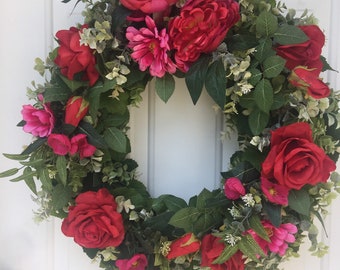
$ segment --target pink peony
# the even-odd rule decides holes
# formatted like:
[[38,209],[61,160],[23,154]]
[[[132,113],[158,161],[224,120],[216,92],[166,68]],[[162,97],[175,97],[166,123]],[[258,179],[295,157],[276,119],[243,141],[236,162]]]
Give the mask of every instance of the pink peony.
[[288,206],[288,200],[289,190],[287,187],[277,184],[273,183],[273,182],[268,180],[267,178],[261,177],[261,187],[264,194],[270,202],[286,206],[287,204]]
[[222,0],[218,1],[214,0],[188,0],[181,10],[180,15],[170,20],[169,25],[169,34],[171,42],[171,46],[175,51],[176,66],[185,72],[189,69],[190,64],[197,60],[202,53],[209,53],[215,50],[220,44],[225,37],[230,28],[240,19],[239,10],[239,4],[233,0]]
[[270,239],[270,242],[268,242],[257,235],[254,230],[251,229],[247,231],[254,239],[259,245],[266,254],[269,250],[274,253],[278,253],[280,256],[284,256],[288,247],[288,243],[294,243],[296,239],[295,240],[294,234],[298,231],[296,226],[292,223],[288,223],[282,224],[278,227],[273,226],[269,221],[262,221],[262,225],[263,225]]
[[23,128],[24,131],[38,137],[45,137],[51,134],[53,127],[54,129],[55,120],[54,116],[52,112],[47,105],[44,105],[44,109],[38,109],[34,107],[31,105],[24,105],[22,111],[21,111],[23,118],[24,121],[26,122]]
[[150,17],[146,16],[145,20],[147,28],[144,27],[139,30],[131,26],[127,28],[126,37],[129,41],[128,47],[133,49],[133,53],[131,55],[132,58],[139,63],[139,67],[141,71],[145,71],[149,66],[149,71],[152,76],[160,77],[164,76],[166,72],[175,73],[176,67],[172,61],[168,56],[168,51],[170,50],[168,42],[169,38],[165,28],[159,32],[155,24],[154,20]]
[[70,143],[71,143],[70,154],[73,155],[79,152],[80,158],[83,158],[92,156],[96,150],[96,148],[92,145],[88,143],[86,137],[88,137],[84,134],[79,134],[73,137],[72,136]]
[[55,154],[63,156],[67,154],[68,154],[71,148],[71,144],[69,139],[66,135],[60,134],[51,134],[48,138],[47,143],[53,150]]
[[127,8],[131,10],[139,10],[145,13],[150,14],[156,12],[160,12],[165,10],[170,6],[176,3],[178,1],[176,0],[120,0],[121,4]]
[[240,197],[245,195],[246,192],[244,187],[242,183],[239,178],[234,177],[232,177],[227,179],[224,185],[224,191],[227,198],[231,200],[235,200],[240,198]]
[[137,254],[132,257],[133,258],[127,259],[119,259],[116,261],[116,265],[119,269],[120,270],[144,270],[147,266],[148,264],[146,256],[143,254]]

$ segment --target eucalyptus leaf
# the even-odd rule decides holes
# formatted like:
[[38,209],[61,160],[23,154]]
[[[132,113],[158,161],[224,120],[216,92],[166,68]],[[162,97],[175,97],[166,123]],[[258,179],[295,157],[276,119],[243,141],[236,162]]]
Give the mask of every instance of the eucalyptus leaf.
[[157,95],[161,98],[162,101],[167,102],[174,92],[175,88],[175,81],[172,75],[167,73],[162,77],[161,78],[157,77],[156,78],[155,87]]

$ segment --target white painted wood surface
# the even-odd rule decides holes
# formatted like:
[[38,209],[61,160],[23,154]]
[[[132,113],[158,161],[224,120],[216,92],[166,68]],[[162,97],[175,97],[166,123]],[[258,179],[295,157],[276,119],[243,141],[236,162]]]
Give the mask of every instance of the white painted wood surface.
[[[140,165],[141,180],[148,184],[152,194],[170,193],[187,198],[200,191],[203,187],[212,188],[218,184],[218,171],[225,167],[228,156],[225,151],[233,152],[235,142],[226,142],[223,146],[223,155],[218,140],[221,123],[220,116],[213,111],[211,100],[206,96],[193,106],[181,80],[177,87],[175,96],[165,105],[151,92],[144,95],[144,102],[139,110],[132,110],[131,133],[130,135],[133,147],[132,155]],[[71,16],[73,3],[63,4],[58,0],[36,0],[16,2],[11,0],[1,0],[0,19],[0,57],[1,61],[0,68],[1,95],[0,104],[0,121],[2,133],[0,144],[0,153],[19,153],[23,145],[29,143],[30,137],[14,125],[21,120],[20,107],[28,102],[25,95],[27,87],[32,80],[42,80],[33,69],[35,56],[44,58],[53,45],[53,36],[57,30],[69,28],[75,22],[81,22],[81,17],[77,8]],[[80,248],[60,232],[60,220],[53,220],[36,225],[32,219],[32,209],[36,208],[30,197],[30,192],[23,183],[12,183],[0,178],[0,270],[99,270],[98,264],[92,264]],[[340,70],[340,57],[337,46],[340,42],[339,26],[340,18],[337,13],[340,9],[340,2],[336,0],[326,0],[321,3],[317,0],[286,0],[287,6],[302,10],[308,6],[320,20],[320,24],[327,37],[327,43],[324,53],[333,67]],[[331,209],[331,214],[327,220],[329,238],[323,240],[330,245],[330,253],[321,260],[311,257],[305,250],[301,258],[292,260],[283,269],[316,270],[338,270],[339,266],[337,255],[340,251],[340,220],[336,217],[340,207],[339,198]],[[336,89],[340,89],[340,76],[332,73],[325,75]],[[0,172],[17,164],[0,156]]]

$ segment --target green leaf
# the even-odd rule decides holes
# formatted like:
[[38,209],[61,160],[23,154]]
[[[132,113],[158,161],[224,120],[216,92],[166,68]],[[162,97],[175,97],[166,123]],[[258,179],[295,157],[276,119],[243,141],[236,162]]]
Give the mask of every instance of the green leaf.
[[309,39],[307,35],[298,27],[293,25],[282,25],[282,26],[278,28],[278,29],[274,35],[274,41],[282,45],[287,45],[303,43]]
[[12,182],[18,182],[34,176],[36,176],[36,171],[33,171],[29,168],[31,167],[26,167],[22,175],[10,180]]
[[126,23],[126,17],[131,14],[132,11],[126,8],[122,5],[117,5],[113,11],[112,14],[112,31],[114,32],[119,31],[119,29],[124,25],[122,24]]
[[212,197],[212,193],[208,190],[204,188],[200,193],[197,198],[196,207],[199,209],[205,208],[206,206],[206,201],[207,199]]
[[233,245],[227,245],[219,256],[218,258],[213,261],[213,264],[222,264],[230,259],[239,249],[238,245],[231,246]]
[[274,97],[272,85],[269,80],[263,79],[256,85],[254,92],[253,90],[254,98],[255,102],[259,109],[265,113],[269,112],[272,106],[273,102],[273,95]]
[[288,204],[290,208],[291,208],[300,214],[307,216],[309,216],[310,215],[311,199],[309,195],[308,191],[304,190],[305,189],[297,190],[293,190],[293,189],[289,192],[288,201],[289,202]]
[[30,174],[31,170],[30,168],[25,168],[24,172],[25,176],[26,174],[27,176],[24,180],[26,184],[34,194],[37,194],[36,185],[34,179],[34,177],[32,176],[29,177],[28,175]]
[[270,221],[274,226],[279,227],[281,223],[281,212],[282,208],[281,205],[273,204],[269,202],[264,201],[263,204],[264,211],[266,212],[268,217]]
[[19,169],[17,168],[14,168],[7,170],[0,173],[0,178],[3,178],[15,175],[17,172],[18,174]]
[[11,154],[3,153],[4,156],[9,159],[19,161],[25,160],[29,158],[29,155],[15,154]]
[[179,211],[180,209],[188,207],[188,206],[184,199],[172,195],[164,194],[166,195],[162,195],[157,199],[160,199],[164,203],[168,210],[175,212]]
[[72,191],[70,187],[62,185],[63,184],[58,184],[58,185],[54,187],[52,194],[52,198],[51,202],[53,203],[53,207],[57,210],[61,209],[68,205],[72,198]]
[[266,256],[263,251],[262,249],[253,238],[251,235],[246,235],[242,237],[242,239],[238,242],[238,246],[242,253],[246,256],[257,262],[259,262],[258,255],[264,257]]
[[[262,75],[263,75],[261,71],[260,70],[256,68],[253,68],[248,71],[251,73],[251,77],[248,80],[248,81],[251,85],[256,86],[257,83],[262,79]],[[244,94],[243,96],[245,96]]]
[[259,216],[257,215],[252,215],[250,219],[249,220],[250,227],[254,230],[257,235],[268,242],[270,242],[270,239],[268,235],[261,222],[261,220]]
[[166,73],[162,78],[156,77],[155,87],[156,91],[156,92],[161,99],[162,100],[166,103],[172,95],[174,93],[175,87],[175,81],[172,75],[168,73]]
[[36,150],[47,141],[47,138],[39,138],[37,139],[28,146],[21,154],[22,155],[28,155]]
[[51,191],[53,190],[52,179],[50,178],[49,171],[47,168],[43,168],[43,169],[38,171],[38,177],[41,182],[41,183],[45,190]]
[[259,62],[263,62],[268,57],[276,54],[274,50],[272,48],[273,45],[271,39],[266,39],[268,38],[261,40],[259,45],[256,48],[256,52],[255,50],[254,56]]
[[58,156],[56,162],[56,166],[58,173],[59,178],[61,182],[65,187],[67,183],[67,162],[65,156]]
[[269,78],[273,78],[277,76],[281,73],[284,68],[286,61],[281,57],[276,55],[268,58],[263,62],[263,70],[264,77]]
[[22,164],[24,166],[31,166],[36,168],[41,167],[45,165],[45,160],[43,159],[35,159],[37,160],[21,161],[20,164]]
[[62,101],[62,102],[67,101],[71,94],[72,94],[70,90],[69,89],[58,86],[52,86],[46,88],[44,94],[44,100],[45,102]]
[[88,85],[88,82],[84,81],[81,81],[71,80],[64,76],[60,75],[60,77],[70,90],[73,92],[76,90],[80,88]]
[[115,127],[108,128],[110,129],[105,130],[104,135],[105,142],[106,142],[110,149],[119,153],[127,153],[128,147],[128,141],[126,136],[124,132]]
[[251,131],[253,135],[259,135],[264,129],[268,123],[269,119],[269,114],[262,111],[258,109],[254,109],[249,116],[248,121],[249,126]]
[[170,225],[180,228],[184,229],[187,232],[192,232],[193,230],[194,224],[197,220],[201,213],[197,208],[192,207],[188,207],[180,210],[173,215],[169,222]]
[[267,11],[263,11],[258,17],[256,21],[256,32],[261,36],[269,37],[275,33],[278,27],[278,24],[277,17],[275,16],[271,13]]
[[96,130],[91,124],[83,121],[81,121],[78,127],[81,132],[87,135],[88,142],[98,148],[105,149],[107,149],[107,145],[105,140],[104,139]]
[[208,93],[216,103],[217,105],[223,109],[225,104],[226,98],[226,82],[227,84],[226,73],[224,67],[224,66],[221,60],[220,60],[213,62],[209,67],[207,73],[205,82],[205,86],[207,90]]
[[191,65],[188,72],[186,73],[185,78],[186,85],[190,94],[192,100],[194,104],[196,104],[201,94],[204,84],[206,76],[210,61],[210,57],[206,55],[203,55],[196,61]]
[[258,41],[255,35],[250,35],[250,33],[246,33],[248,34],[234,34],[226,38],[227,48],[228,46],[228,51],[232,52],[235,51],[245,51],[252,48],[256,47],[258,45]]
[[221,224],[223,220],[221,216],[216,214],[212,209],[204,209],[201,214],[202,215],[199,215],[197,219],[193,224],[193,233],[196,235],[200,235],[206,232],[218,224]]
[[328,63],[326,58],[325,57],[321,55],[320,58],[322,62],[323,66],[322,70],[323,72],[329,70],[334,71],[338,73],[338,71],[332,68],[329,63]]
[[[152,228],[154,230],[162,232],[166,231],[169,226],[168,222],[174,213],[175,212],[169,211],[168,212],[164,212],[160,214],[147,219],[143,222],[143,224],[144,226]],[[172,227],[171,227],[172,229],[174,228]]]

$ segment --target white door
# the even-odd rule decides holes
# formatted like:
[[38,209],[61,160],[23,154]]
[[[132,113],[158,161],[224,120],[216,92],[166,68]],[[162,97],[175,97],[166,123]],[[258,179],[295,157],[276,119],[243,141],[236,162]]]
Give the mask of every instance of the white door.
[[[203,187],[212,188],[218,184],[218,172],[227,165],[229,153],[234,153],[235,141],[231,140],[221,145],[220,140],[221,116],[212,109],[213,102],[204,94],[196,106],[192,105],[188,94],[185,90],[183,81],[179,80],[174,96],[165,105],[154,95],[152,84],[144,96],[144,102],[140,109],[132,111],[131,131],[132,155],[140,165],[141,178],[148,186],[151,193],[155,195],[170,193],[186,198],[198,193]],[[21,119],[20,109],[27,101],[25,94],[31,80],[41,80],[33,70],[34,57],[44,58],[53,45],[53,34],[60,29],[67,29],[75,22],[82,22],[78,8],[71,14],[75,1],[65,5],[58,0],[39,0],[23,1],[19,4],[11,0],[1,0],[0,26],[0,81],[1,85],[0,112],[0,122],[2,129],[0,144],[0,152],[11,153],[20,152],[23,145],[29,143],[30,137],[15,126]],[[32,219],[32,210],[35,206],[30,197],[30,192],[23,183],[12,183],[0,178],[0,270],[99,270],[98,266],[90,261],[78,246],[60,233],[60,221],[54,220],[36,225]],[[328,39],[324,54],[328,56],[331,66],[340,68],[340,56],[337,51],[336,43],[340,43],[340,35],[337,28],[340,24],[340,18],[336,11],[340,10],[339,0],[324,0],[320,6],[320,0],[286,0],[287,6],[302,10],[306,7],[310,8],[320,20],[320,24]],[[340,221],[336,217],[336,211],[340,205],[340,198],[331,208],[332,215],[327,219],[328,237],[323,240],[330,245],[330,253],[321,260],[311,257],[306,251],[300,259],[295,259],[285,265],[285,269],[318,270],[338,270],[337,254],[340,250]],[[16,164],[0,156],[0,172]],[[326,75],[333,86],[340,88],[340,76],[336,77],[334,73]]]

